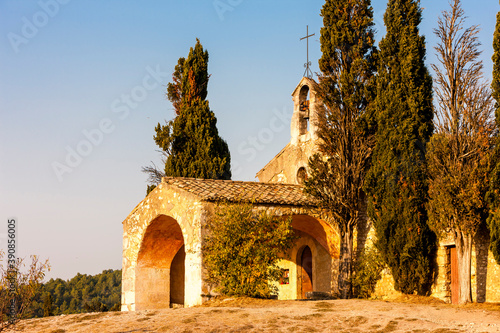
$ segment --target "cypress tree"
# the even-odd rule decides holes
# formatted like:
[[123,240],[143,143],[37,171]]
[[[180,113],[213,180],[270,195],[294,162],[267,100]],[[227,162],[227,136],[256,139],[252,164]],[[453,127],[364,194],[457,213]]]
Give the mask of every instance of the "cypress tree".
[[371,113],[374,119],[375,145],[372,156],[372,164],[364,187],[369,197],[368,212],[374,223],[377,238],[376,245],[390,269],[395,281],[396,290],[406,293],[426,294],[430,292],[433,277],[432,258],[436,250],[436,237],[427,224],[428,217],[425,207],[428,197],[428,191],[425,154],[425,147],[433,131],[432,79],[424,63],[426,51],[424,37],[419,34],[418,26],[421,21],[421,8],[418,0],[389,0],[384,19],[387,33],[379,44],[378,65],[378,73],[376,81],[376,96]]
[[214,112],[210,110],[209,103],[206,99],[209,76],[208,71],[208,54],[198,39],[195,47],[191,48],[187,59],[180,58],[173,74],[173,82],[167,86],[167,97],[173,105],[177,116],[165,126],[158,124],[155,130],[156,134],[154,138],[157,145],[164,151],[167,156],[165,163],[165,176],[188,177],[211,179],[231,179],[230,162],[230,155],[227,143],[220,137],[216,126],[217,122]]
[[331,213],[333,222],[338,226],[341,238],[338,287],[342,298],[350,298],[352,294],[353,249],[353,236],[358,224],[362,221],[365,209],[365,195],[362,189],[368,167],[371,148],[371,141],[360,125],[365,114],[368,104],[368,87],[373,75],[373,12],[369,0],[327,0],[324,5],[321,13],[324,25],[321,29],[321,44],[322,56],[318,63],[322,73],[320,77],[320,94],[325,106],[325,113],[319,113],[318,134],[320,139],[319,148],[321,155],[317,154],[309,160],[310,176],[305,185],[306,192],[318,198],[322,207]]
[[497,21],[493,39],[493,45],[494,53],[492,57],[493,63],[493,78],[491,86],[492,91],[492,95],[495,100],[495,118],[497,130],[497,135],[495,139],[495,146],[491,161],[490,162],[490,186],[486,196],[489,206],[490,213],[487,222],[490,232],[490,248],[498,264],[500,264],[500,137],[498,134],[498,130],[500,127],[500,11],[497,14]]

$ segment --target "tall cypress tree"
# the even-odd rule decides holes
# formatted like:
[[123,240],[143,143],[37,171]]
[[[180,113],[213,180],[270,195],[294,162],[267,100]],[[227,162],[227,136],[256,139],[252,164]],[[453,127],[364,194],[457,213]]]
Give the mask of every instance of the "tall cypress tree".
[[365,195],[362,189],[368,167],[371,148],[371,140],[360,126],[368,105],[368,87],[373,76],[373,12],[369,0],[327,0],[322,8],[323,24],[321,31],[321,44],[322,56],[318,63],[322,73],[320,77],[320,92],[325,108],[325,113],[319,113],[318,134],[320,139],[319,148],[321,155],[316,154],[309,162],[311,176],[306,182],[305,191],[318,198],[322,207],[331,213],[333,222],[338,226],[341,238],[338,287],[342,298],[350,298],[352,293],[351,281],[353,254],[353,236],[358,224],[363,220],[365,205]]
[[217,120],[214,113],[209,107],[209,103],[206,99],[209,76],[208,71],[208,54],[198,39],[195,47],[191,48],[187,58],[180,58],[173,74],[173,82],[168,84],[167,97],[172,103],[177,114],[175,118],[166,125],[157,125],[154,139],[156,143],[167,155],[165,163],[165,176],[188,177],[210,179],[231,179],[230,162],[230,155],[227,143],[220,137],[216,126]]
[[433,131],[432,79],[424,63],[426,51],[424,37],[419,34],[418,26],[421,21],[421,8],[418,0],[389,0],[384,19],[387,33],[379,44],[377,85],[375,102],[371,111],[375,121],[375,145],[372,156],[372,163],[365,185],[369,200],[369,215],[374,222],[377,238],[376,245],[390,268],[395,281],[395,289],[405,293],[427,294],[430,290],[433,275],[432,257],[436,250],[436,238],[427,223],[428,218],[425,206],[428,197],[427,193],[425,147]]
[[498,135],[498,131],[500,128],[500,11],[497,14],[497,21],[493,39],[493,45],[494,53],[492,57],[493,63],[493,79],[491,87],[492,91],[492,95],[495,100],[495,117],[497,132],[496,142],[490,165],[491,172],[490,175],[490,183],[489,190],[486,195],[489,206],[490,213],[487,221],[490,232],[490,248],[496,260],[500,265],[500,135]]

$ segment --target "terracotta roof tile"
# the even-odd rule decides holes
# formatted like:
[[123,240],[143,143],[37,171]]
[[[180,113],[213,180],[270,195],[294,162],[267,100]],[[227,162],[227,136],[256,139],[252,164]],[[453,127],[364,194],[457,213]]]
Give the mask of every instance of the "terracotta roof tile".
[[199,196],[201,200],[208,201],[228,201],[232,202],[241,201],[248,202],[252,201],[261,204],[274,204],[300,206],[316,206],[315,200],[303,193],[301,185],[270,183],[221,180],[172,177],[163,177],[162,182],[181,189]]

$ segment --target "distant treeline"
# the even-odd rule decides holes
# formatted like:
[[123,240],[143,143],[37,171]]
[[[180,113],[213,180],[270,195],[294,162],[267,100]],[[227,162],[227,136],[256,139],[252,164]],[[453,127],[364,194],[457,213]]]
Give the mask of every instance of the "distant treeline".
[[121,270],[112,270],[110,269],[93,276],[79,273],[71,279],[66,281],[59,279],[51,279],[42,285],[41,289],[33,301],[29,317],[40,317],[52,315],[69,314],[88,312],[119,311],[121,299]]

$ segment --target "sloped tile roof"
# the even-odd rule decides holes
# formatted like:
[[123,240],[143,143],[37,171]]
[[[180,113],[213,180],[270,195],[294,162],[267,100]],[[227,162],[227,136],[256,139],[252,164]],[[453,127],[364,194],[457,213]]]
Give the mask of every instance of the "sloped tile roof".
[[196,195],[203,201],[207,201],[252,202],[260,204],[273,204],[299,206],[316,206],[315,200],[302,192],[303,187],[299,185],[271,183],[250,182],[223,180],[203,179],[172,177],[163,177],[162,182],[178,188]]

